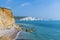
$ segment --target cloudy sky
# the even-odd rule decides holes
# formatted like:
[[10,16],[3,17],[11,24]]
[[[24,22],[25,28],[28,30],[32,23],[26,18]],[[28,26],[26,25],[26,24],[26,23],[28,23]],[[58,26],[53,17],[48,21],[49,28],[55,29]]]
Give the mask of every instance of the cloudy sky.
[[60,21],[60,0],[0,0],[0,7],[3,7],[10,8],[15,16],[30,16],[40,18],[55,19],[59,19]]

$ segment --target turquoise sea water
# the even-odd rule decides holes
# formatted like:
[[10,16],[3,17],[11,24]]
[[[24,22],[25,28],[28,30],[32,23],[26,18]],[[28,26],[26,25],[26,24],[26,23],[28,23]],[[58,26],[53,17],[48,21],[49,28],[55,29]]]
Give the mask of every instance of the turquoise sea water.
[[27,25],[23,27],[24,29],[24,27],[27,28],[34,28],[34,32],[31,33],[27,32],[24,31],[20,33],[18,38],[20,39],[20,38],[25,39],[29,40],[27,39],[36,40],[60,40],[60,21],[19,21],[19,20],[15,22],[18,24],[22,24]]

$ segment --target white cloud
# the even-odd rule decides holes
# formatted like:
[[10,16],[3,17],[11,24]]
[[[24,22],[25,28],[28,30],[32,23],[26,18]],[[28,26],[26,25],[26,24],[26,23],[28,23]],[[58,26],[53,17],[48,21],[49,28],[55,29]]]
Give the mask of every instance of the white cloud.
[[29,6],[31,4],[29,3],[23,3],[19,6],[26,7],[24,6]]
[[6,0],[6,3],[9,4],[13,1],[11,0]]

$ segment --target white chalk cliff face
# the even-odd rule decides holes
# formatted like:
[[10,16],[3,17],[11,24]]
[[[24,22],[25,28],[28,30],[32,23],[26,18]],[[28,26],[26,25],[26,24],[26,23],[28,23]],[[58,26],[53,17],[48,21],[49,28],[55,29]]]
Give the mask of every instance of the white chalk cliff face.
[[26,21],[30,21],[39,20],[41,19],[30,17],[26,17],[21,19],[20,20]]
[[20,30],[19,26],[16,25],[14,18],[11,11],[9,10],[11,9],[4,8],[0,8],[0,39],[3,40],[13,40],[16,36],[19,30]]

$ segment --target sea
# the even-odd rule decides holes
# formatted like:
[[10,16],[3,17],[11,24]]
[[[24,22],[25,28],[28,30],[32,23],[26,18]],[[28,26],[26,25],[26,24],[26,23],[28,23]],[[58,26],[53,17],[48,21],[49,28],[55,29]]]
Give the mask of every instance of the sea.
[[18,40],[60,40],[60,21],[59,20],[49,21],[45,21],[47,20],[43,21],[39,20],[41,21],[24,21],[16,20],[16,23],[21,25],[25,25],[20,27],[29,29],[33,28],[35,30],[32,32],[21,31],[18,37]]

